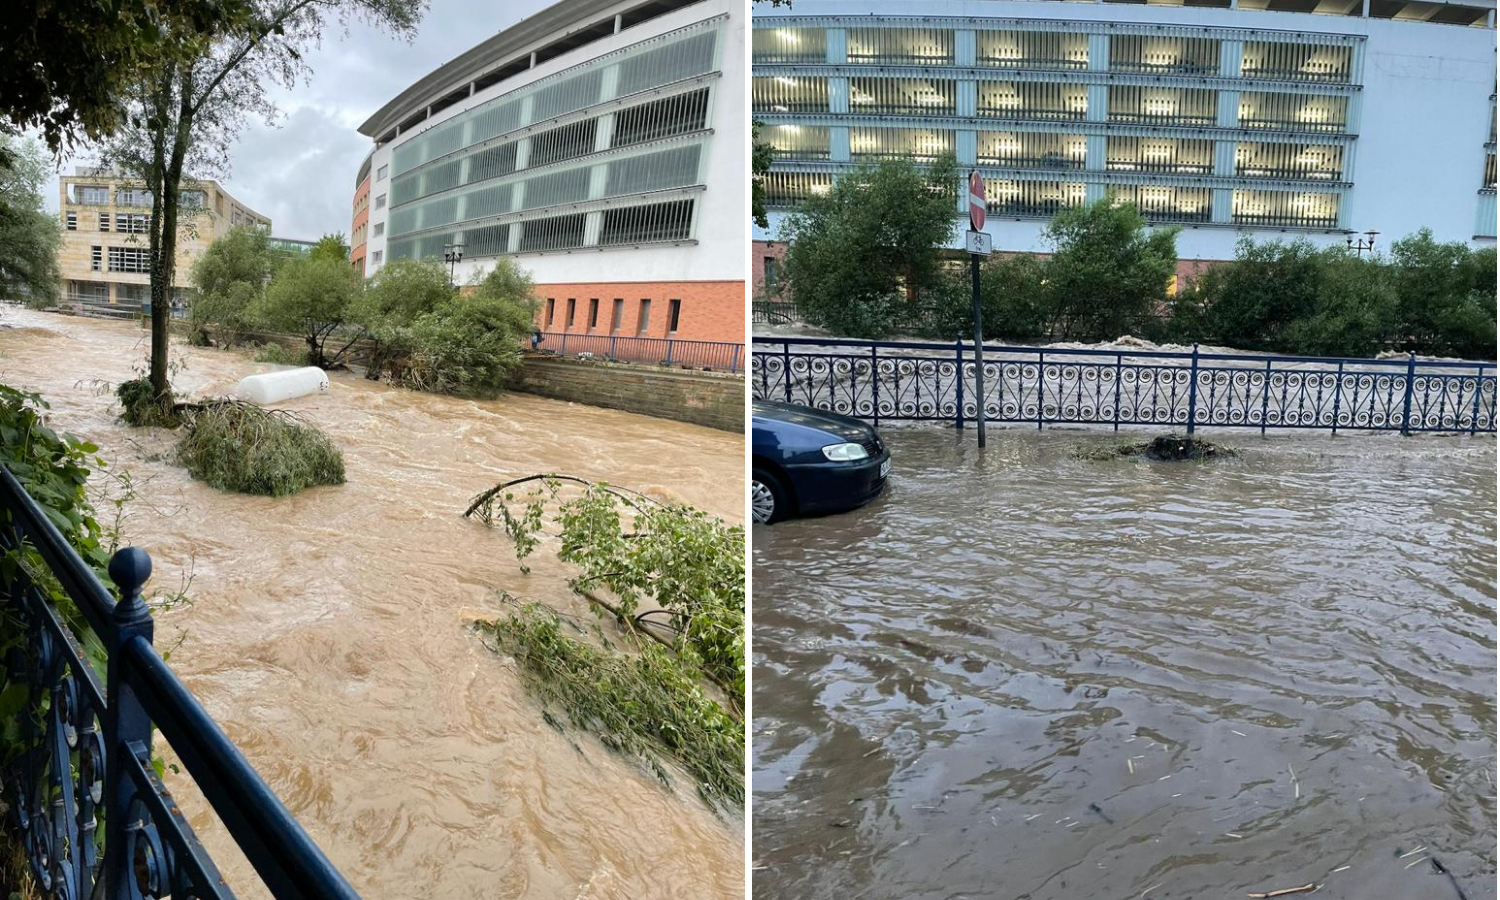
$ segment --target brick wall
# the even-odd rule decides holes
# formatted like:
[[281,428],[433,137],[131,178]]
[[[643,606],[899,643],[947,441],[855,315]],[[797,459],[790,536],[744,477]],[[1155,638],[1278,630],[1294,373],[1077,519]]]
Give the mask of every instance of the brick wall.
[[752,241],[751,271],[752,277],[752,299],[770,299],[779,297],[779,290],[767,290],[768,272],[774,275],[778,275],[786,250],[786,244],[782,242]]
[[[746,331],[744,281],[692,281],[688,282],[593,282],[537,284],[534,291],[539,303],[536,326],[545,331],[608,336],[613,333],[626,336],[744,343]],[[677,330],[669,334],[672,300],[678,300],[681,304]],[[620,300],[620,324],[617,332],[613,326],[615,300]],[[650,301],[645,330],[639,328],[644,301]],[[573,304],[573,322],[568,324],[569,300]],[[597,315],[590,324],[594,300],[597,304]],[[548,322],[549,304],[553,317]]]
[[741,377],[572,360],[528,358],[513,381],[513,389],[546,397],[664,418],[743,434],[746,404],[746,380]]

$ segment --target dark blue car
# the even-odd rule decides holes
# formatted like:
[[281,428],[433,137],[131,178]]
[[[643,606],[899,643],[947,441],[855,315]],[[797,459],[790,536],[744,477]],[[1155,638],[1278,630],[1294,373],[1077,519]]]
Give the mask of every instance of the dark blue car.
[[873,500],[883,490],[890,467],[890,454],[874,429],[858,419],[795,405],[770,401],[754,401],[752,408],[752,450],[751,511],[754,522],[770,523],[796,515],[813,515],[850,510]]

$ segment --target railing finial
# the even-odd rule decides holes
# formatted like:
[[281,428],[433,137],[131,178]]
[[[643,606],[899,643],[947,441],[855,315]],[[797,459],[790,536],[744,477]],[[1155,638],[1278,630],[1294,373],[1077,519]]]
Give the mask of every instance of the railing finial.
[[113,614],[117,619],[122,617],[135,618],[145,613],[145,605],[141,598],[141,590],[152,574],[152,561],[144,550],[134,547],[125,547],[114,553],[108,567],[108,575],[120,589],[121,599]]

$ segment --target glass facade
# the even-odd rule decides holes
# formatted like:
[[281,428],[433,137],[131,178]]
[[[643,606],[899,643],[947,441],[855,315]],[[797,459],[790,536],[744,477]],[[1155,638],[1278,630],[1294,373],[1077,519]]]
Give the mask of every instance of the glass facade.
[[388,250],[392,259],[438,256],[444,244],[462,243],[468,257],[692,240],[709,140],[709,121],[721,50],[722,20],[709,20],[610,53],[479,104],[396,146],[392,151]]
[[1343,228],[1344,197],[1351,187],[1365,38],[1343,34],[1251,31],[1220,27],[1109,22],[997,19],[972,19],[788,16],[757,18],[753,37],[752,110],[775,160],[765,185],[772,208],[786,208],[825,192],[845,168],[895,157],[923,161],[951,151],[962,167],[978,167],[987,179],[991,212],[1005,217],[1050,216],[1063,207],[1109,198],[1136,204],[1150,221],[1324,229]]

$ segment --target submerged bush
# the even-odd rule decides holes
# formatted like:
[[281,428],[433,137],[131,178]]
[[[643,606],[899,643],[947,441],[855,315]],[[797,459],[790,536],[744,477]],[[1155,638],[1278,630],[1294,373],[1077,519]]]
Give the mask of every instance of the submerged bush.
[[188,432],[177,448],[178,461],[195,477],[220,490],[268,496],[286,496],[311,486],[341,484],[346,481],[342,453],[324,434],[285,411],[267,410],[245,403],[226,401],[202,407],[188,417]]
[[308,364],[308,353],[304,350],[296,350],[290,349],[281,344],[272,342],[264,345],[253,359],[257,362],[287,365],[304,366]]
[[138,378],[118,384],[115,393],[122,406],[122,421],[133,427],[153,426],[173,428],[181,423],[175,411],[174,398],[170,391],[157,395],[149,380],[144,378]]

